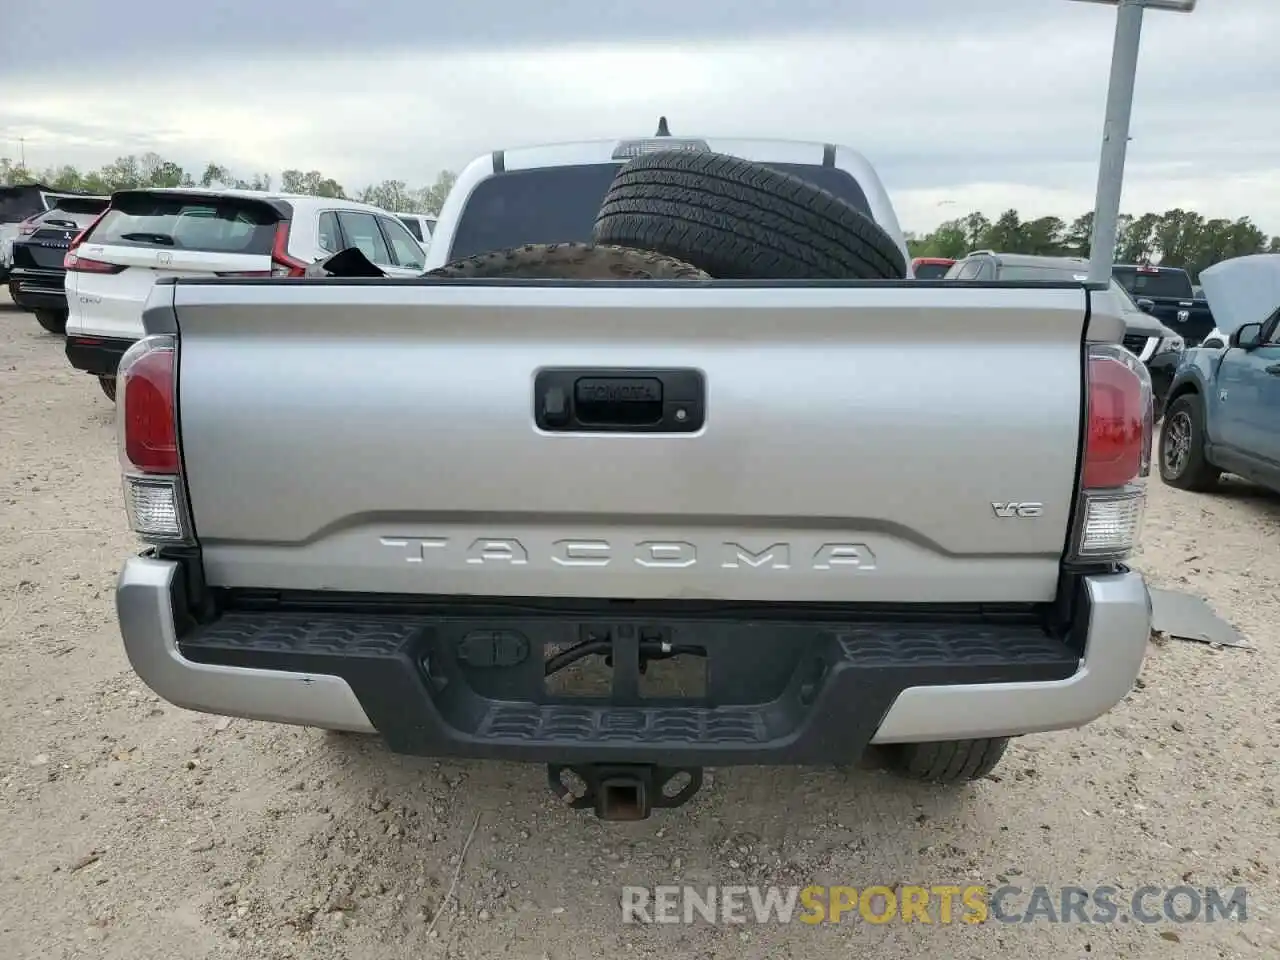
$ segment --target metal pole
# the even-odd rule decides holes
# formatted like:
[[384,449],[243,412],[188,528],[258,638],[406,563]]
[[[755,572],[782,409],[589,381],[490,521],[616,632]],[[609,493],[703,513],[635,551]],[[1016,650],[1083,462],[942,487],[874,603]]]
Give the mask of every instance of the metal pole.
[[1111,276],[1118,230],[1118,222],[1143,18],[1142,0],[1119,0],[1095,205],[1088,281],[1095,283],[1108,283]]

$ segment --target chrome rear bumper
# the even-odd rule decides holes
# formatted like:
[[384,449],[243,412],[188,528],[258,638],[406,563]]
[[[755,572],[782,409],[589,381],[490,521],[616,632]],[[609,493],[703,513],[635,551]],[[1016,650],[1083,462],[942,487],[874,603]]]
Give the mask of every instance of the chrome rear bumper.
[[[880,721],[870,742],[879,744],[1003,736],[1079,727],[1106,713],[1128,693],[1140,671],[1150,633],[1151,601],[1142,576],[1134,571],[1086,578],[1087,612],[1086,646],[1077,671],[1065,679],[1048,681],[912,686],[900,692]],[[378,732],[348,682],[339,676],[193,662],[181,654],[171,588],[180,568],[177,562],[135,556],[126,563],[117,583],[117,608],[124,645],[135,672],[152,690],[175,705],[208,713],[366,733]]]

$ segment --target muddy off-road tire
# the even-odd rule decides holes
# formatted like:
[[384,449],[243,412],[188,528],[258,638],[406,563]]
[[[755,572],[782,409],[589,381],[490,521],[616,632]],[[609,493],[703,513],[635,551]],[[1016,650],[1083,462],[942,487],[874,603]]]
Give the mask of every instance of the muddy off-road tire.
[[968,740],[913,743],[894,745],[889,748],[890,768],[899,775],[914,780],[943,784],[953,784],[982,779],[994,769],[1005,754],[1009,741],[1008,737]]
[[655,251],[689,262],[718,279],[903,279],[907,273],[904,255],[891,238],[872,220],[837,196],[800,178],[760,164],[720,154],[665,151],[644,155],[622,166],[605,196],[592,233],[595,242]]
[[59,311],[37,310],[34,314],[38,324],[47,332],[58,335],[64,335],[66,330],[67,314]]
[[104,394],[110,401],[115,402],[116,398],[116,377],[99,376],[98,379],[101,388]]
[[687,263],[659,253],[615,246],[576,243],[534,244],[490,252],[450,263],[426,272],[426,277],[622,280],[708,280],[708,275]]

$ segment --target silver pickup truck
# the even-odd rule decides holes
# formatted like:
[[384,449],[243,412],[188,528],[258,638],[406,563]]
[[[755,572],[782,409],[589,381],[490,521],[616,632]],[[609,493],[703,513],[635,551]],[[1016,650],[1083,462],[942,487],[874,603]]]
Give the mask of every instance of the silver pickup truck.
[[[705,765],[882,762],[911,777],[946,782],[984,777],[1014,735],[1081,726],[1117,704],[1136,680],[1149,636],[1150,602],[1142,577],[1124,565],[1139,532],[1151,439],[1150,378],[1119,342],[1125,327],[1109,299],[1073,282],[1001,283],[426,279],[179,280],[156,285],[144,317],[148,335],[121,362],[118,418],[125,493],[132,526],[149,547],[121,570],[117,599],[123,641],[138,676],[169,702],[205,712],[381,735],[397,753],[545,762],[556,793],[607,818],[636,818],[691,797]],[[512,170],[550,169],[561,184],[600,159],[592,151],[485,158],[462,176],[437,228],[433,256],[450,259],[469,201]],[[893,212],[870,168],[856,158],[843,165],[883,224]],[[485,221],[486,245],[503,241],[501,225]]]

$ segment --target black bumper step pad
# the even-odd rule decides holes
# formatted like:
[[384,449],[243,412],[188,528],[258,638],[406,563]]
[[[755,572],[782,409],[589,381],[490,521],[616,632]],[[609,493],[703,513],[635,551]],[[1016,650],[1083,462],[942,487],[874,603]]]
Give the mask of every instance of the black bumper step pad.
[[[401,753],[554,762],[636,762],[693,764],[851,762],[861,755],[896,697],[908,687],[958,684],[1038,682],[1066,679],[1079,669],[1079,655],[1033,622],[857,622],[689,619],[555,613],[504,615],[487,610],[474,616],[276,612],[232,612],[187,634],[179,644],[184,657],[197,662],[344,677],[391,748]],[[612,694],[594,698],[555,696],[545,687],[543,651],[603,637],[612,645]],[[646,699],[638,694],[641,645],[660,639],[680,648],[697,647],[706,654],[706,690],[699,698]],[[476,657],[476,638],[502,637],[501,656]]]

